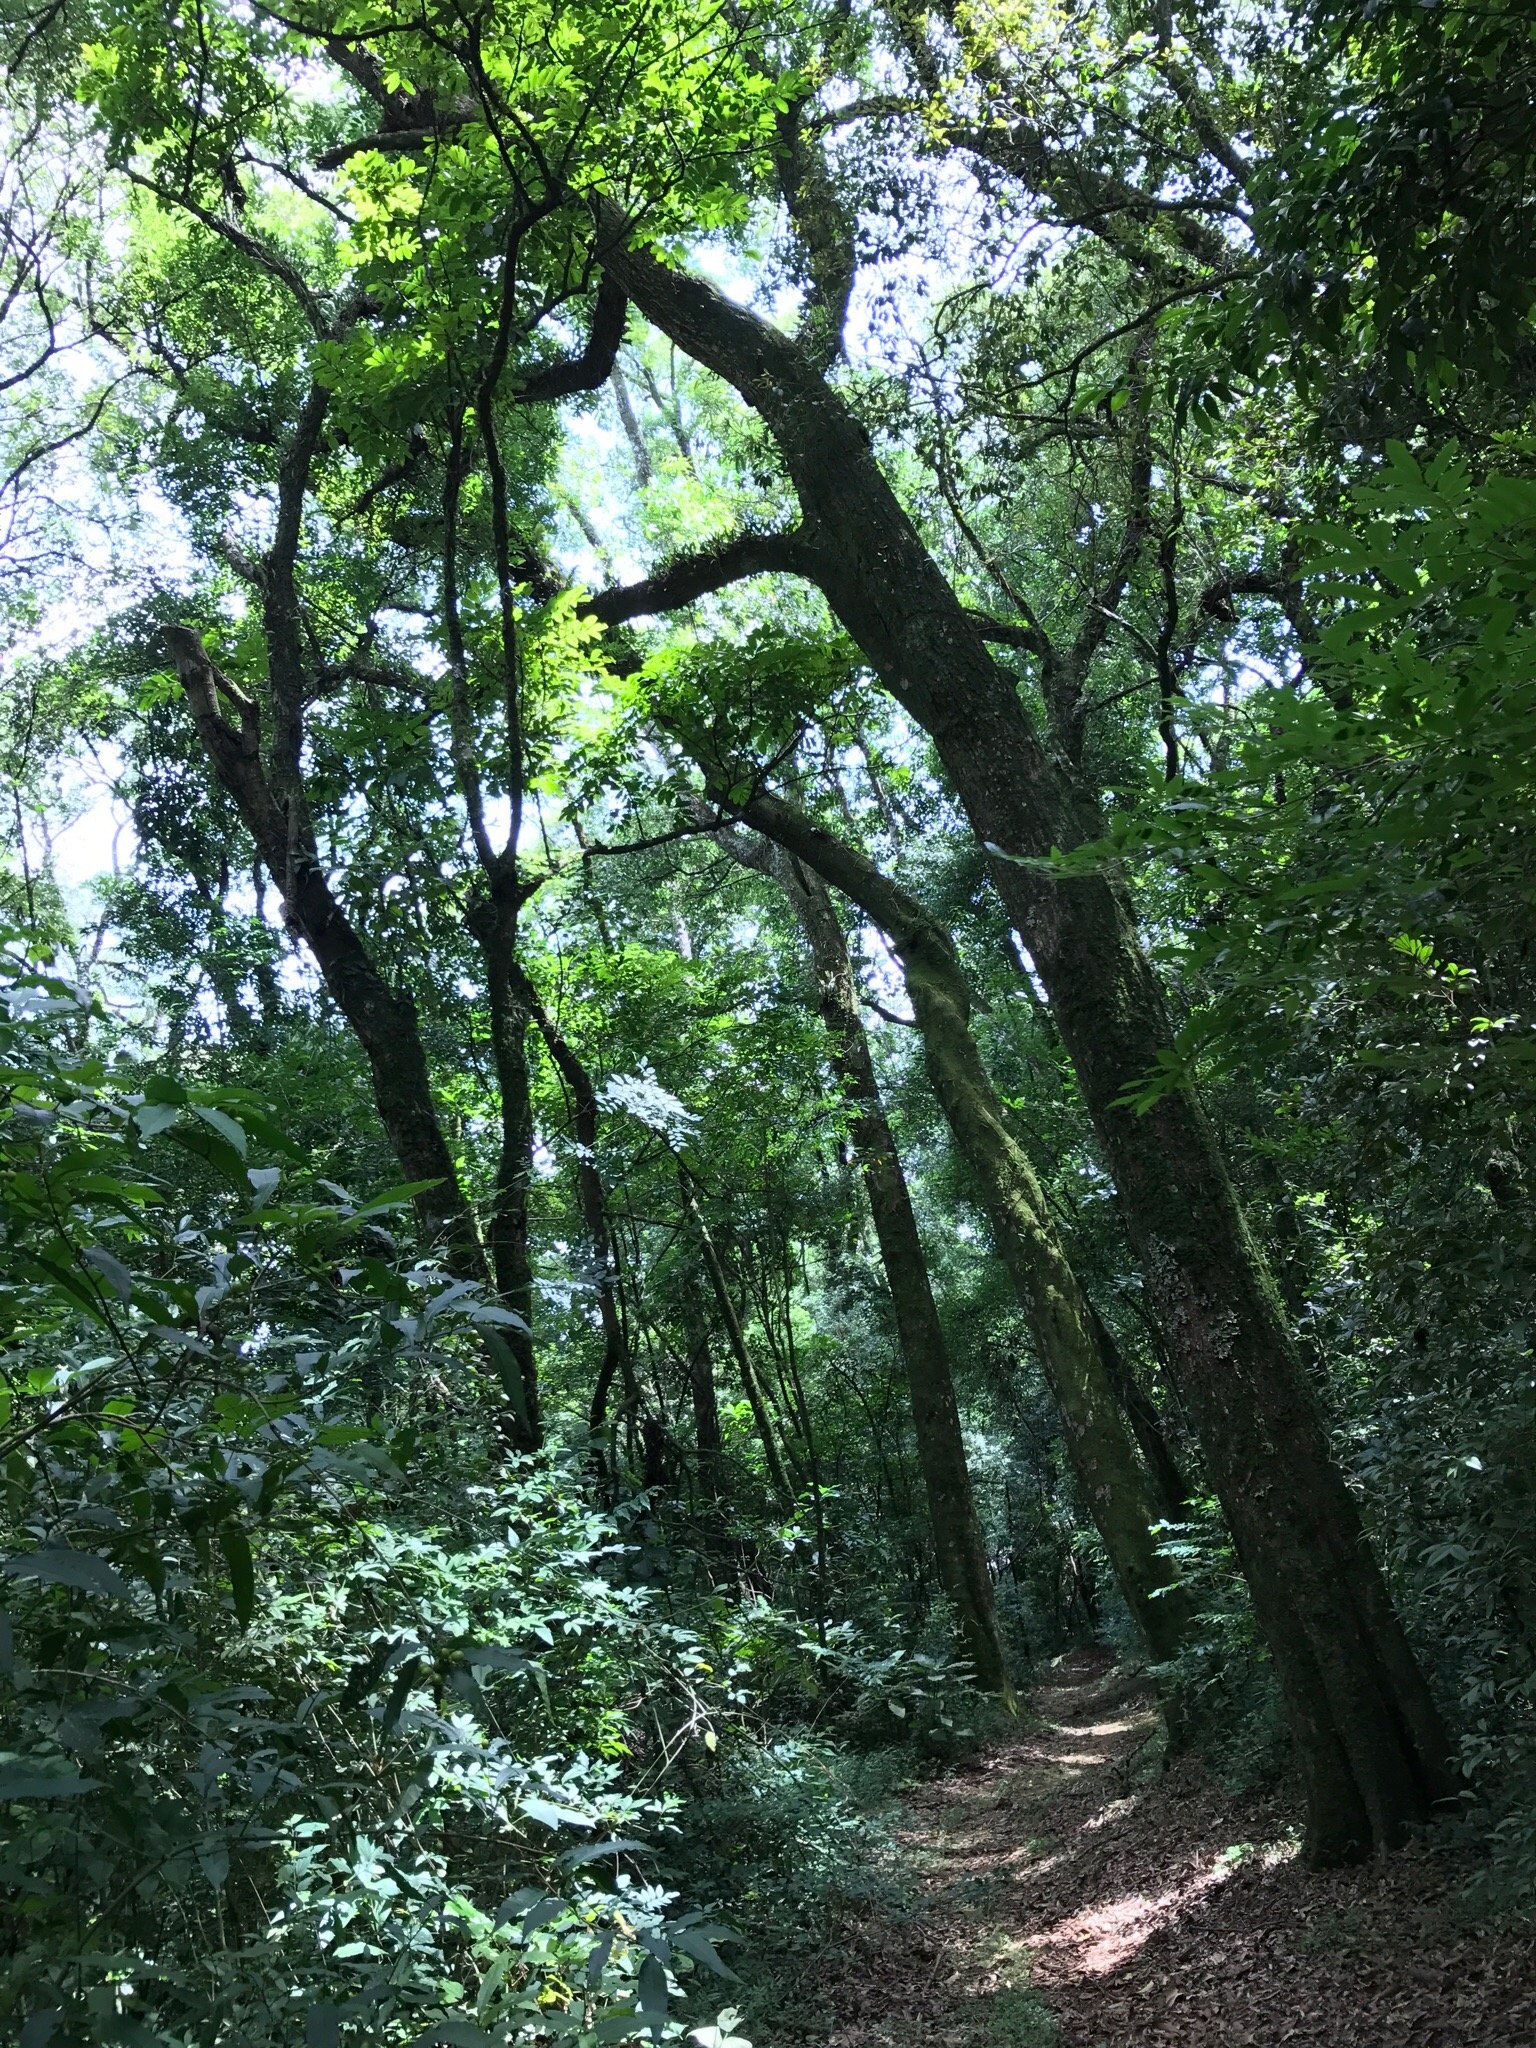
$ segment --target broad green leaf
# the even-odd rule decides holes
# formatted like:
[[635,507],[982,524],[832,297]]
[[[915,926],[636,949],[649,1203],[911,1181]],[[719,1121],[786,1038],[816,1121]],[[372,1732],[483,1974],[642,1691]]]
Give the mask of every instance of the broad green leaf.
[[234,1610],[239,1627],[243,1631],[249,1627],[255,1612],[255,1577],[251,1549],[245,1532],[237,1522],[227,1521],[219,1525],[217,1536],[230,1576]]
[[131,1598],[131,1588],[112,1565],[94,1554],[59,1545],[7,1559],[0,1566],[0,1571],[14,1578],[35,1580],[40,1583],[64,1586],[119,1599]]
[[592,1818],[574,1809],[560,1806],[539,1797],[533,1796],[519,1799],[519,1810],[529,1818],[548,1828],[554,1829],[563,1827],[591,1828],[597,1824]]

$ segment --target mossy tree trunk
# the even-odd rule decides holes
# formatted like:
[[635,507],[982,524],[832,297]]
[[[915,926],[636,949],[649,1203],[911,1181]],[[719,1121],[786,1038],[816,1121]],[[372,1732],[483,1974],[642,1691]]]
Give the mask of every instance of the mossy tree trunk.
[[[1168,1339],[1170,1363],[1231,1528],[1289,1711],[1308,1803],[1307,1857],[1320,1864],[1351,1860],[1394,1845],[1456,1794],[1445,1727],[1401,1625],[1313,1400],[1283,1307],[1241,1212],[1221,1150],[1192,1086],[1173,1085],[1142,1111],[1133,1099],[1160,1059],[1176,1060],[1164,992],[1140,942],[1127,890],[1104,872],[1065,878],[1048,871],[1049,856],[1097,837],[1102,819],[1058,733],[1043,741],[1015,678],[1000,665],[884,476],[865,428],[797,340],[698,278],[631,244],[629,223],[614,205],[598,204],[598,252],[608,274],[673,342],[732,384],[774,437],[800,506],[801,526],[773,543],[758,534],[593,607],[610,620],[665,609],[743,574],[770,571],[810,577],[885,685],[931,737],[991,864],[1000,893],[1044,983],[1117,1188],[1152,1303]],[[1081,720],[1082,675],[1067,678],[1066,721]],[[1014,639],[1037,644],[1040,634],[1027,626]]]
[[888,933],[903,968],[931,1084],[990,1220],[994,1239],[1031,1327],[1038,1355],[1061,1416],[1069,1458],[1126,1603],[1154,1658],[1163,1662],[1177,1653],[1187,1622],[1187,1609],[1152,1533],[1158,1514],[1147,1478],[1118,1405],[1091,1307],[1076,1279],[1029,1160],[1015,1137],[970,1029],[970,997],[949,936],[927,911],[864,857],[781,800],[761,793],[741,805],[741,816],[796,862],[841,890]]

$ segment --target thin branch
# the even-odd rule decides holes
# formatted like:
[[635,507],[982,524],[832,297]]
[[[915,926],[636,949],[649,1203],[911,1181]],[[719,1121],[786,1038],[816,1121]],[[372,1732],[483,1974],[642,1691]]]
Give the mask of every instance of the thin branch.
[[331,334],[333,324],[321,302],[294,265],[265,242],[191,198],[129,167],[125,173],[130,182],[151,193],[165,205],[183,210],[280,281],[292,295],[319,337]]

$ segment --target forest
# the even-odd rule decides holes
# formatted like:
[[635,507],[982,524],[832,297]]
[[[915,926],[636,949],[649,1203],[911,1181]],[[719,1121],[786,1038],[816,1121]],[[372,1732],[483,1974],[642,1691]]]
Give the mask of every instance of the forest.
[[1530,2048],[1536,2012],[1536,22],[1523,0],[9,0],[4,0],[0,10],[0,2027],[21,2048],[638,2048]]

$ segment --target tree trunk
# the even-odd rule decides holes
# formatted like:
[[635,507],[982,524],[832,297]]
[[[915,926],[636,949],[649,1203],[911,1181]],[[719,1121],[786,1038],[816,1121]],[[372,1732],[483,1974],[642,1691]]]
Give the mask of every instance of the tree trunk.
[[1120,1413],[1091,1309],[1073,1273],[1027,1156],[1016,1139],[969,1028],[970,996],[950,939],[922,907],[860,855],[778,798],[759,793],[742,806],[743,819],[846,893],[888,933],[902,965],[934,1092],[988,1212],[996,1245],[1034,1332],[1037,1352],[1059,1410],[1069,1456],[1127,1605],[1156,1662],[1168,1661],[1180,1646],[1189,1614],[1150,1532],[1158,1516],[1146,1477]]
[[698,1204],[687,1169],[679,1161],[679,1180],[685,1212],[697,1231],[700,1249],[725,1331],[759,1435],[770,1483],[782,1509],[792,1507],[795,1493],[783,1463],[765,1396],[749,1351],[719,1253]]
[[1125,887],[1104,873],[1061,879],[1034,864],[1097,835],[1099,816],[1038,736],[1014,678],[1000,667],[886,481],[864,428],[792,339],[702,281],[628,245],[628,221],[608,205],[599,209],[601,260],[642,311],[694,358],[729,381],[764,421],[784,457],[805,521],[794,548],[840,621],[895,696],[931,737],[992,863],[999,890],[1045,984],[1119,1193],[1153,1304],[1167,1332],[1171,1363],[1237,1544],[1290,1713],[1308,1800],[1307,1856],[1315,1863],[1344,1862],[1396,1844],[1454,1793],[1444,1726],[1408,1642],[1315,1408],[1273,1284],[1242,1217],[1222,1155],[1191,1087],[1173,1087],[1142,1113],[1126,1099],[1174,1045],[1161,986],[1140,945]]
[[695,1426],[695,1443],[700,1485],[707,1499],[717,1507],[724,1497],[723,1442],[712,1360],[707,1330],[701,1321],[691,1336],[686,1364],[689,1391]]
[[466,921],[480,948],[485,967],[493,1059],[496,1072],[501,1134],[488,1235],[497,1292],[503,1305],[520,1320],[506,1330],[505,1343],[513,1365],[505,1386],[509,1404],[508,1435],[515,1449],[528,1453],[541,1447],[543,1436],[532,1320],[533,1284],[528,1205],[534,1135],[526,1039],[530,1015],[524,996],[525,978],[516,960],[518,899],[493,888],[473,898]]
[[[180,627],[165,629],[183,689],[215,774],[241,813],[262,860],[281,890],[286,923],[312,954],[329,991],[367,1057],[376,1107],[399,1166],[409,1181],[429,1183],[412,1202],[423,1237],[461,1277],[484,1280],[489,1276],[474,1220],[438,1119],[414,1004],[407,993],[390,988],[329,886],[311,834],[296,808],[278,802],[260,758],[258,710],[214,666],[195,631]],[[218,707],[220,693],[239,711],[241,730],[230,727]]]
[[514,964],[514,983],[527,1014],[532,1017],[571,1096],[578,1198],[586,1231],[603,1341],[603,1352],[589,1404],[589,1428],[595,1436],[605,1426],[607,1403],[615,1380],[628,1385],[632,1380],[632,1363],[619,1306],[617,1257],[608,1219],[607,1195],[597,1161],[598,1095],[587,1069],[546,1011],[535,988],[522,969]]
[[1143,1389],[1114,1336],[1096,1309],[1090,1308],[1092,1322],[1114,1392],[1140,1448],[1150,1476],[1157,1508],[1163,1521],[1178,1522],[1186,1518],[1190,1502],[1188,1482],[1169,1443],[1156,1408]]
[[918,1460],[926,1491],[939,1575],[981,1689],[1017,1708],[995,1615],[992,1582],[966,1457],[950,1361],[904,1171],[887,1119],[859,1006],[845,939],[826,886],[817,875],[776,846],[772,868],[789,901],[812,955],[820,1011],[831,1039],[833,1065],[852,1113],[850,1138],[864,1181],[892,1305],[910,1395]]

